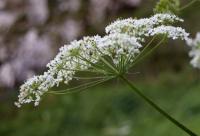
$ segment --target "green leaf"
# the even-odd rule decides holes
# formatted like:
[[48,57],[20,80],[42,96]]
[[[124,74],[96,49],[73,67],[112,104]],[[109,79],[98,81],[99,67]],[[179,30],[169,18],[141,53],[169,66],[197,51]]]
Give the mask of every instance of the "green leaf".
[[157,2],[156,7],[155,5],[154,12],[157,13],[172,13],[177,14],[179,10],[180,6],[180,1],[178,0],[159,0],[161,1]]

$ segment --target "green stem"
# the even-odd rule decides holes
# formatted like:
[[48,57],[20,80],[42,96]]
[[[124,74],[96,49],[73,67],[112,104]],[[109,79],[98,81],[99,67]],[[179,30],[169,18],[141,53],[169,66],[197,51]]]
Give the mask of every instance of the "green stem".
[[46,93],[55,94],[59,94],[57,95],[62,94],[69,94],[74,93],[81,92],[91,87],[93,87],[97,85],[105,82],[115,77],[110,77],[108,78],[103,79],[95,81],[94,81],[87,83],[74,87],[63,90],[57,91],[49,91]]
[[151,45],[154,40],[155,40],[156,36],[155,36],[151,39],[150,43],[149,41],[148,44],[144,46],[144,47],[140,53],[138,54],[134,60],[135,61],[137,61],[140,57],[146,53],[147,50],[148,52],[148,47]]
[[114,73],[118,75],[119,73],[109,62],[102,57],[100,58],[112,71],[113,69]]
[[193,0],[187,4],[179,9],[179,11],[181,11],[187,8],[196,2],[200,0]]
[[[144,53],[143,56],[140,55],[141,57],[137,57],[137,59],[134,61],[134,63],[131,65],[131,67],[135,66],[136,64],[139,63],[140,61],[143,60],[145,57],[149,56],[152,53],[165,41],[166,38],[166,35],[163,36],[162,40],[158,43],[146,53],[146,51],[145,51],[145,53],[143,52]],[[148,46],[149,46],[149,45]],[[146,50],[146,49],[145,49]]]
[[150,99],[147,97],[138,89],[127,79],[123,76],[120,76],[121,79],[126,83],[127,83],[128,86],[142,98],[149,104],[154,108],[160,113],[164,116],[170,121],[176,125],[178,127],[184,131],[191,136],[199,136],[193,132],[185,126],[172,117],[162,109]]

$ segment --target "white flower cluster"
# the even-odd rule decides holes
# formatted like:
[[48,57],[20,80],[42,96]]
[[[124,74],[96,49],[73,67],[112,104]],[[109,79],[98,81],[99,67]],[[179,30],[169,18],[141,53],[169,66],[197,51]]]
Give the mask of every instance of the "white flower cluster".
[[190,48],[191,46],[191,51],[189,52],[189,56],[193,57],[192,58],[191,62],[192,66],[196,68],[200,68],[200,33],[199,31],[196,35],[196,38],[194,39],[189,39],[187,40],[187,44],[188,44]]
[[153,36],[155,35],[162,34],[166,34],[168,38],[172,38],[174,40],[179,38],[183,40],[187,40],[189,35],[190,34],[186,33],[184,29],[180,27],[166,26],[162,25],[160,26],[159,26],[150,30],[149,31],[149,35]]
[[103,37],[98,36],[90,37],[85,37],[80,40],[71,42],[71,43],[60,48],[60,52],[47,66],[49,70],[42,75],[33,77],[27,81],[22,85],[20,89],[19,100],[15,103],[19,108],[22,104],[27,103],[34,102],[35,106],[39,104],[41,96],[51,88],[56,85],[58,86],[61,81],[67,84],[73,79],[77,71],[95,70],[98,72],[104,73],[105,72],[103,68],[96,67],[96,64],[105,56],[109,56],[113,64],[117,67],[121,63],[126,66],[126,64],[132,63],[134,59],[140,52],[141,47],[145,37],[163,34],[167,35],[168,38],[176,39],[178,38],[183,39],[187,39],[188,34],[182,28],[178,27],[170,26],[173,22],[180,21],[184,21],[174,15],[168,14],[157,14],[152,17],[138,20],[129,18],[124,20],[119,20],[106,27],[106,33],[108,34]]
[[15,104],[20,108],[21,104],[28,103],[34,101],[35,106],[39,105],[40,97],[51,88],[56,85],[58,86],[60,82],[64,82],[64,83],[68,84],[68,82],[72,80],[74,75],[76,71],[83,71],[91,68],[94,64],[98,62],[101,57],[106,55],[111,56],[117,62],[119,55],[126,54],[131,54],[131,56],[135,56],[136,53],[139,53],[139,49],[141,45],[136,39],[125,34],[114,34],[102,37],[97,36],[91,37],[84,37],[82,40],[70,42],[72,43],[61,48],[60,51],[53,61],[46,65],[49,69],[44,75],[36,76],[30,79],[21,86],[20,91],[19,100]]
[[117,34],[112,34],[104,36],[102,39],[101,43],[98,47],[103,53],[104,54],[108,56],[112,56],[112,59],[115,65],[118,65],[116,64],[120,63],[120,59],[122,56],[127,59],[128,58],[131,60],[129,61],[133,61],[133,58],[137,55],[135,54],[139,54],[139,48],[143,46],[138,42],[137,38],[131,36],[126,34],[121,34],[115,33]]
[[[156,27],[159,31],[160,25],[164,26],[161,28],[165,27],[164,24],[171,24],[178,21],[183,22],[183,20],[174,15],[170,14],[157,14],[149,18],[139,19],[134,19],[130,18],[122,20],[118,20],[113,23],[110,25],[106,27],[106,33],[126,33],[132,36],[134,36],[138,38],[139,40],[144,41],[145,36],[149,36],[150,31],[152,31],[152,29],[156,29]],[[171,28],[173,29],[172,25]]]

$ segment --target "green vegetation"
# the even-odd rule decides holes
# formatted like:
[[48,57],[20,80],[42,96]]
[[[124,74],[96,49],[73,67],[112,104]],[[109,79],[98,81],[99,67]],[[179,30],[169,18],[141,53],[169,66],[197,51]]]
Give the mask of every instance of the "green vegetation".
[[156,5],[155,9],[154,7],[154,12],[159,13],[164,13],[169,12],[178,13],[180,5],[180,1],[178,0],[160,0]]
[[[118,84],[117,79],[104,85],[89,89],[85,92],[68,95],[50,96],[48,95],[42,102],[39,108],[28,106],[18,109],[13,106],[13,103],[7,104],[1,104],[1,109],[0,113],[1,117],[0,128],[0,135],[13,136],[59,136],[67,136],[65,135],[74,136],[130,136],[134,135],[141,136],[187,136],[186,134],[158,113],[130,90],[125,84]],[[190,69],[178,74],[167,72],[163,73],[158,77],[151,77],[144,81],[136,81],[136,85],[147,95],[150,97],[174,117],[200,135],[199,123],[200,121],[200,87],[199,80],[198,73],[192,72],[194,70]]]

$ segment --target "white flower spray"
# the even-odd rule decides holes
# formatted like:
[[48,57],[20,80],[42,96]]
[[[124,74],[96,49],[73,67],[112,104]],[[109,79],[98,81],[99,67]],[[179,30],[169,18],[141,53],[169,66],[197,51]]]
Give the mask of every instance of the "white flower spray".
[[[101,74],[105,77],[115,77],[119,74],[123,74],[127,72],[128,65],[132,64],[137,56],[142,52],[141,49],[144,49],[142,45],[145,41],[145,37],[152,37],[158,35],[164,35],[169,38],[187,40],[188,35],[183,28],[172,26],[173,23],[179,21],[184,21],[172,14],[157,14],[149,18],[139,19],[133,19],[131,18],[122,20],[118,20],[112,23],[106,27],[106,33],[108,34],[103,37],[98,36],[88,37],[83,37],[83,39],[77,41],[73,41],[68,45],[66,45],[60,48],[60,51],[56,57],[47,65],[48,69],[43,75],[37,76],[27,80],[20,88],[20,93],[18,97],[18,102],[14,103],[19,107],[23,104],[33,102],[36,107],[41,100],[41,96],[51,88],[55,86],[59,86],[59,83],[63,82],[68,85],[70,81],[75,78],[75,74],[80,71],[89,71]],[[110,59],[106,59],[107,56]]]

